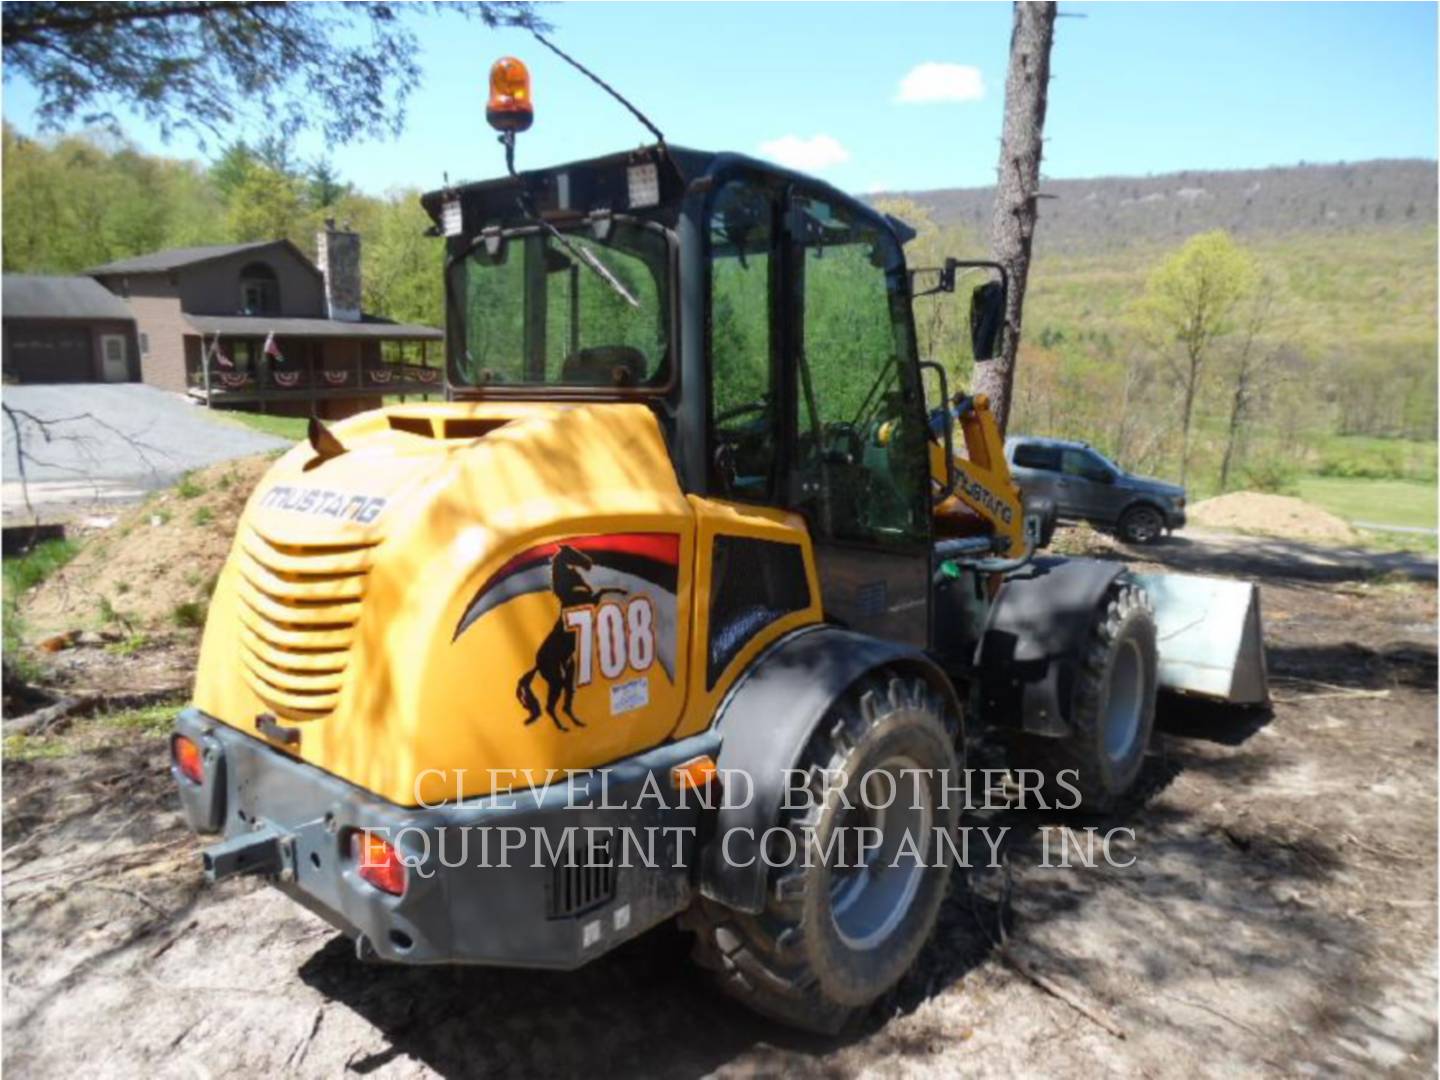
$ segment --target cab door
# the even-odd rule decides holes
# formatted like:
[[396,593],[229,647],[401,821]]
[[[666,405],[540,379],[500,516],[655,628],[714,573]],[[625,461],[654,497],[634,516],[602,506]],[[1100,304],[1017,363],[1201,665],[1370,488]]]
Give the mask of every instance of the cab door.
[[783,366],[787,380],[786,469],[788,506],[805,514],[812,534],[826,616],[859,631],[923,647],[929,641],[931,514],[925,413],[918,373],[903,256],[894,235],[842,199],[797,187],[791,190],[784,219],[788,273]]

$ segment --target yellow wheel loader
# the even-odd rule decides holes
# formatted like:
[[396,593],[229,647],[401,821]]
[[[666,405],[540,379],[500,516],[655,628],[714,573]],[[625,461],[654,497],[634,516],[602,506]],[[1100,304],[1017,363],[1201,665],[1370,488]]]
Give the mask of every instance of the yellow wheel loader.
[[[172,734],[173,773],[211,880],[258,873],[354,938],[361,959],[572,969],[677,916],[694,935],[696,959],[748,1006],[795,1026],[832,1031],[894,985],[930,935],[956,859],[953,837],[964,798],[964,730],[988,730],[1086,807],[1118,799],[1139,773],[1155,715],[1158,635],[1147,591],[1118,564],[1039,556],[1043,515],[1024,511],[984,400],[952,399],[934,364],[934,408],[927,408],[900,223],[817,180],[739,155],[700,153],[666,144],[433,192],[422,199],[446,248],[447,401],[387,407],[323,427],[279,459],[250,498],[209,609],[194,694]],[[1004,276],[993,271],[971,300],[976,358],[993,355],[1004,304]]]

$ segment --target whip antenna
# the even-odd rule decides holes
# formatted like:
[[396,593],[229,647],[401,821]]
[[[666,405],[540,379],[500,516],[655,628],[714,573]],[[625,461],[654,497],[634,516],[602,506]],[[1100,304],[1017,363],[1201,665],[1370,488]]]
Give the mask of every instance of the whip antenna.
[[537,30],[532,27],[530,31],[536,40],[587,77],[610,95],[629,111],[638,121],[654,135],[658,143],[663,147],[666,143],[665,137],[658,127],[651,121],[633,104],[615,89],[596,74],[555,45]]

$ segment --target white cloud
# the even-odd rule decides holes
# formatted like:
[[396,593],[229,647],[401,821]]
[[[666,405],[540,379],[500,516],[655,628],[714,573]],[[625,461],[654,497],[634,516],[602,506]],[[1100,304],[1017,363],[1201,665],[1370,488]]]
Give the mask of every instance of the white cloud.
[[984,98],[985,90],[980,70],[973,66],[946,63],[926,62],[913,67],[902,79],[895,99],[896,103],[923,103],[975,101]]
[[759,147],[760,153],[784,166],[800,171],[816,173],[850,160],[851,154],[838,140],[828,134],[817,134],[805,139],[791,133],[779,138],[762,143]]

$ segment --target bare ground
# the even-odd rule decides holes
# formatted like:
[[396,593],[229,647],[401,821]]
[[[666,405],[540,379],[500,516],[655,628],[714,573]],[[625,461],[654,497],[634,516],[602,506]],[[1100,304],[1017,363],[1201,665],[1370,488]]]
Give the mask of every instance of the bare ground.
[[[693,1075],[939,1073],[1156,1076],[1434,1073],[1436,1065],[1436,605],[1434,585],[1378,577],[1371,564],[1190,540],[1153,548],[1150,560],[1254,576],[1262,580],[1274,714],[1234,714],[1162,698],[1160,735],[1139,797],[1106,820],[1003,812],[986,823],[1009,826],[1008,874],[988,870],[957,879],[935,938],[912,973],[854,1034],[831,1040],[796,1035],[754,1018],[712,991],[685,961],[683,938],[661,933],[571,974],[363,966],[329,926],[266,887],[240,883],[206,889],[171,795],[162,734],[115,730],[96,718],[45,745],[66,755],[4,762],[4,1067],[15,1076],[56,1076],[97,1069],[116,1076],[281,1075],[451,1076],[604,1074]],[[1058,850],[1059,827],[1134,830],[1114,847],[1129,869],[1038,866],[1046,839]]]

